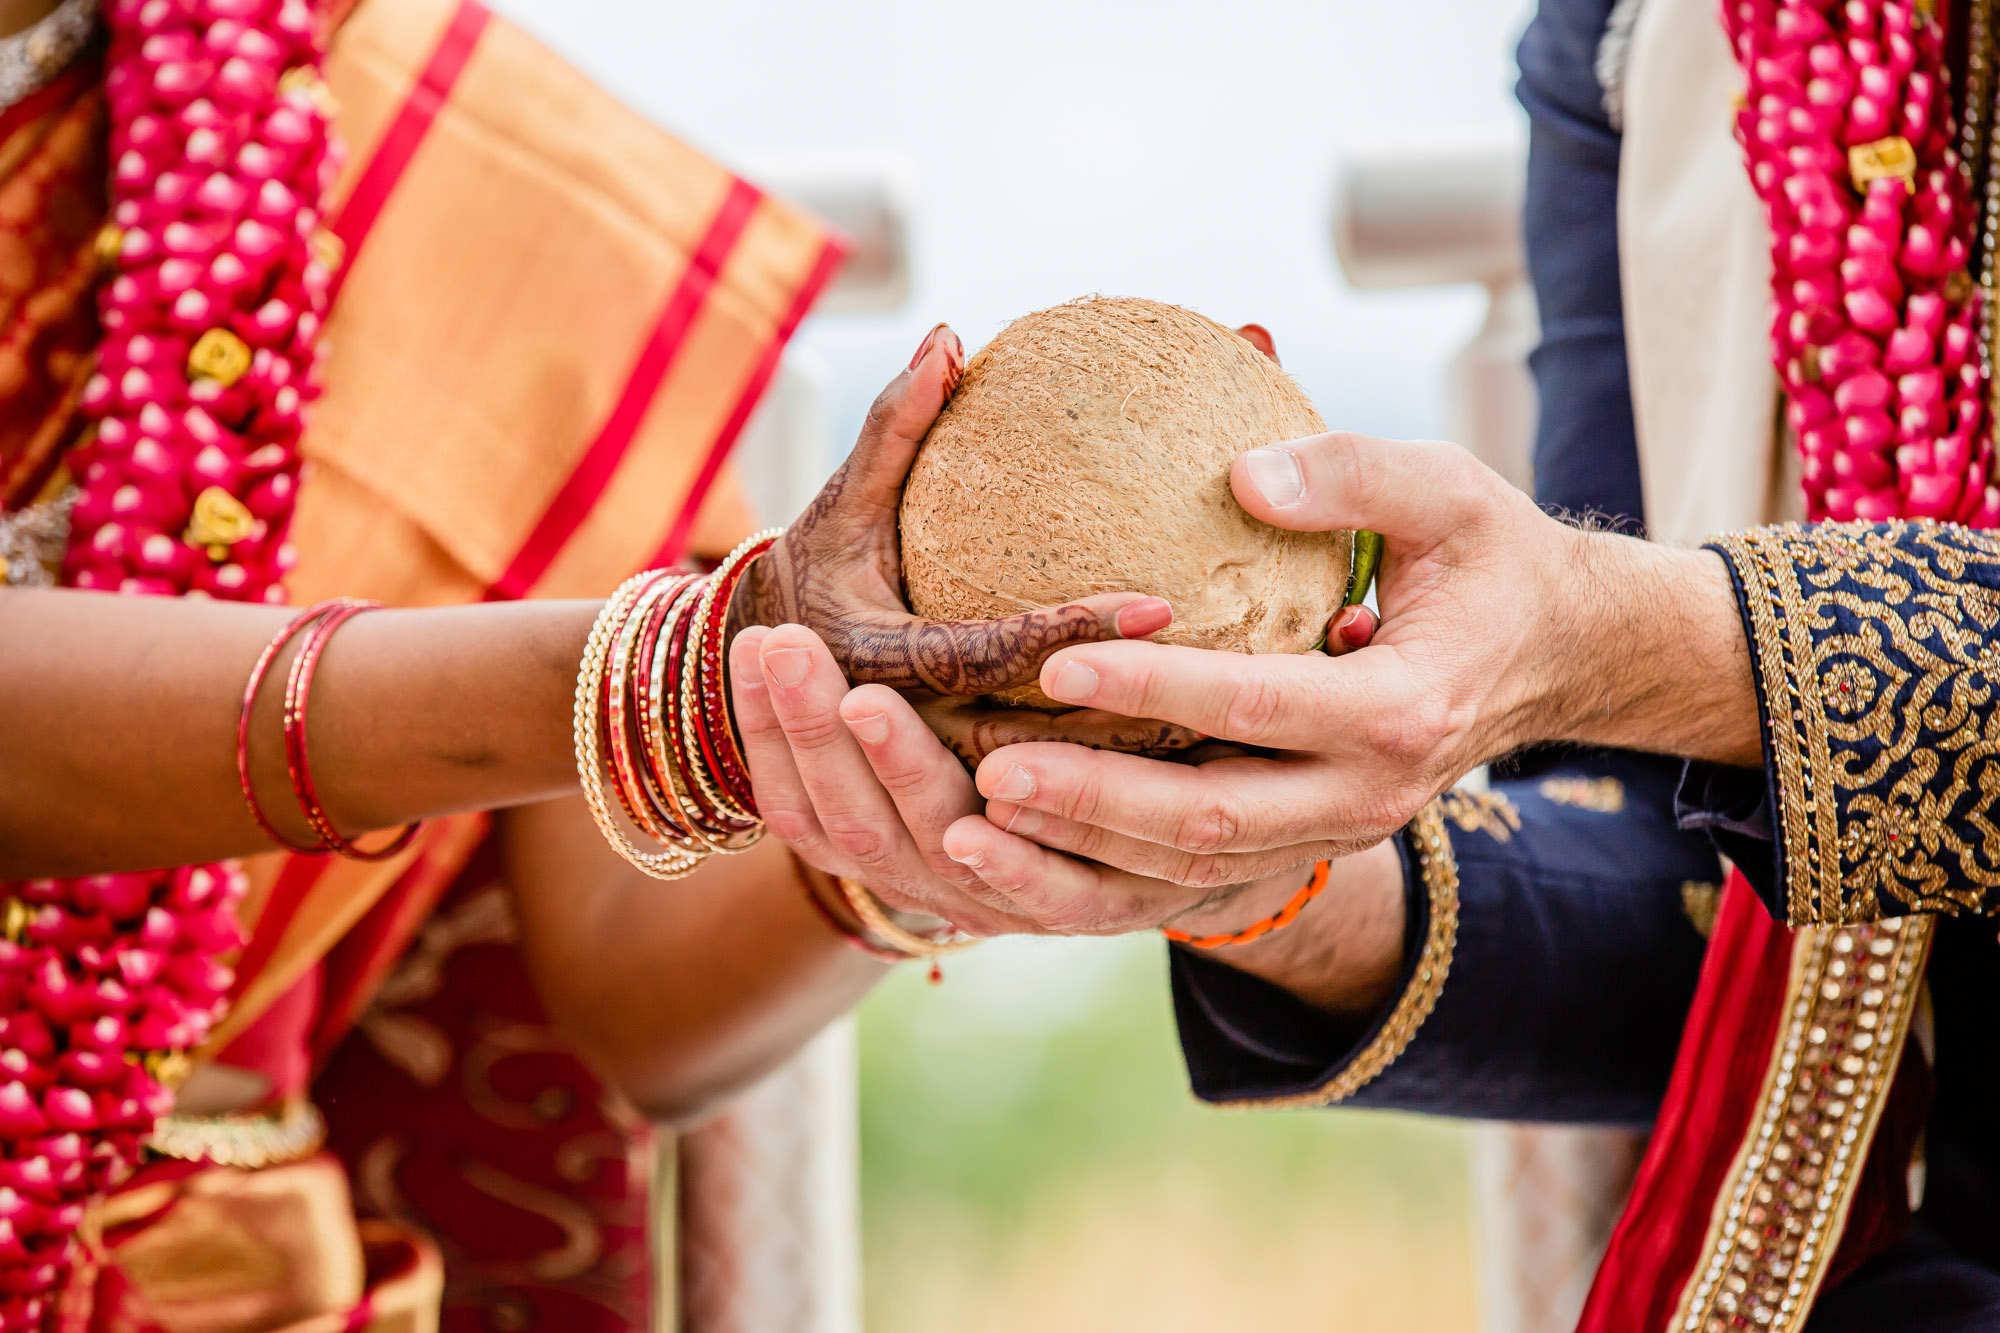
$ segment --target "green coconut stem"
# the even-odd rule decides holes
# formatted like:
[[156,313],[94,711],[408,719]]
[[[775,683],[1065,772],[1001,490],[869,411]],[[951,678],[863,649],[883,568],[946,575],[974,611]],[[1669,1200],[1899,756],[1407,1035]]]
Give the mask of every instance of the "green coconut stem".
[[1380,534],[1367,530],[1355,530],[1353,534],[1353,547],[1351,575],[1343,606],[1358,605],[1364,601],[1373,583],[1381,560],[1383,540]]

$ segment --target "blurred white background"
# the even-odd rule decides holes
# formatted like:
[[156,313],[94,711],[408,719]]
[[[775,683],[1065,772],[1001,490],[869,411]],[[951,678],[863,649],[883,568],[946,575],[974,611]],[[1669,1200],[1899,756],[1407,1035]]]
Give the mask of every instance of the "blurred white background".
[[[1474,289],[1358,295],[1341,281],[1328,240],[1330,186],[1342,147],[1464,133],[1519,134],[1511,49],[1526,14],[1521,0],[1015,0],[1002,4],[773,0],[497,0],[498,7],[657,121],[731,165],[814,152],[895,154],[914,170],[913,296],[896,314],[813,317],[798,340],[831,371],[833,438],[849,442],[869,401],[935,321],[949,320],[975,348],[1016,315],[1093,291],[1173,301],[1227,323],[1262,322],[1330,424],[1408,438],[1442,430],[1445,362],[1479,324],[1486,297]],[[1223,1116],[1190,1106],[1174,1044],[1158,940],[994,942],[953,963],[940,991],[906,969],[863,1011],[865,1182],[869,1329],[913,1329],[1466,1329],[1474,1305],[1461,1140],[1448,1128],[1368,1115]]]
[[916,169],[913,299],[899,315],[813,319],[801,339],[831,365],[837,387],[835,437],[849,439],[873,393],[905,362],[929,324],[948,319],[974,349],[1015,315],[1094,291],[1179,302],[1226,323],[1262,322],[1275,333],[1282,358],[1334,424],[1407,438],[1439,430],[1442,364],[1475,325],[1481,307],[1472,292],[1357,296],[1343,287],[1326,238],[1332,165],[1342,144],[1517,125],[1511,46],[1526,14],[1521,0],[1016,0],[988,5],[908,0],[727,0],[502,0],[496,5],[651,117],[730,164],[806,150],[893,150]]

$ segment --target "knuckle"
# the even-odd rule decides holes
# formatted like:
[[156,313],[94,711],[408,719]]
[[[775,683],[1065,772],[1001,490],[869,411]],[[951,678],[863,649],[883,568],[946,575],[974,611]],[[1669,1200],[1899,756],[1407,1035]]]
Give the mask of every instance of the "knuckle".
[[897,860],[895,842],[878,829],[862,822],[844,820],[837,823],[829,823],[825,833],[837,851],[866,870],[881,871],[893,866]]
[[1049,791],[1037,805],[1058,815],[1082,825],[1097,825],[1108,812],[1108,804],[1098,784],[1086,781],[1079,783],[1065,783]]
[[1365,506],[1379,499],[1388,483],[1387,460],[1381,450],[1370,446],[1361,435],[1345,431],[1331,433],[1326,439],[1324,455],[1331,464],[1342,492],[1352,502]]
[[1286,705],[1283,693],[1272,680],[1259,675],[1232,685],[1223,713],[1223,735],[1240,740],[1255,740],[1272,736],[1285,715]]
[[811,813],[788,807],[775,807],[765,804],[760,812],[770,834],[796,849],[819,845],[821,841],[819,823]]
[[1406,771],[1424,768],[1439,750],[1449,730],[1449,708],[1440,701],[1418,697],[1399,707],[1373,714],[1363,726],[1363,737],[1368,749],[1394,771]]
[[1222,792],[1215,792],[1202,797],[1178,822],[1173,843],[1176,848],[1199,857],[1206,857],[1231,849],[1240,835],[1245,821],[1234,797]]
[[1181,881],[1187,887],[1205,890],[1219,889],[1242,881],[1244,877],[1240,870],[1220,858],[1210,857],[1193,857],[1187,869],[1187,878]]
[[785,717],[782,721],[784,733],[795,750],[816,751],[824,749],[843,739],[844,727],[835,716],[828,712],[816,711]]

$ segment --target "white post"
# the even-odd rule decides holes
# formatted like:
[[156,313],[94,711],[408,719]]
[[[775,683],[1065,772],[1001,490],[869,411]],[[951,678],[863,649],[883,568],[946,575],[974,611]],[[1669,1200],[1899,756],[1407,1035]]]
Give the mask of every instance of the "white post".
[[[672,1229],[672,1244],[660,1246],[662,1328],[691,1333],[859,1333],[861,1322],[858,1103],[855,1022],[845,1017],[704,1125],[681,1136],[660,1178],[659,1223]],[[757,163],[752,178],[821,215],[848,236],[854,250],[817,310],[849,313],[892,310],[907,298],[908,232],[913,172],[891,156],[815,156]],[[819,489],[833,460],[827,404],[830,375],[818,357],[797,347],[788,350],[736,449],[737,471],[753,506],[766,521],[783,521],[798,513]]]
[[[1526,279],[1519,224],[1525,163],[1518,143],[1472,139],[1370,148],[1350,155],[1342,164],[1333,226],[1334,246],[1350,282],[1363,289],[1479,283],[1490,295],[1485,320],[1449,366],[1447,417],[1449,435],[1524,490],[1532,488],[1531,447],[1536,399],[1525,360],[1537,337],[1534,303]],[[1643,1152],[1644,1135],[1617,1130],[1493,1123],[1471,1130],[1474,1221],[1478,1238],[1482,1323],[1485,1333],[1570,1333]]]
[[682,1136],[678,1146],[679,1205],[678,1256],[680,1327],[688,1333],[859,1333],[861,1325],[857,1102],[854,1019],[836,1022],[785,1065],[750,1089],[714,1120]]

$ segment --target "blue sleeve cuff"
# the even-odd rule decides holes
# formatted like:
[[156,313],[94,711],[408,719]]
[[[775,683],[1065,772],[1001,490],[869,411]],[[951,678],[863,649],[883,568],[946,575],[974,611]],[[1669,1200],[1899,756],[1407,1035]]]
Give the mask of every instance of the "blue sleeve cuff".
[[[1534,779],[1497,783],[1490,797],[1454,808],[1448,823],[1459,876],[1456,946],[1434,1009],[1396,1059],[1342,1103],[1458,1116],[1581,1123],[1649,1123],[1667,1079],[1704,944],[1688,913],[1691,892],[1712,891],[1720,869],[1704,839],[1676,828],[1671,808],[1678,765],[1640,756],[1610,756],[1565,764]],[[1397,1002],[1360,1024],[1338,1022],[1264,981],[1190,950],[1173,951],[1172,980],[1182,1042],[1196,1095],[1222,1103],[1291,1102],[1331,1086],[1380,1038]],[[1403,850],[1407,904],[1405,986],[1414,981],[1419,944],[1428,934],[1427,898],[1407,848]]]

